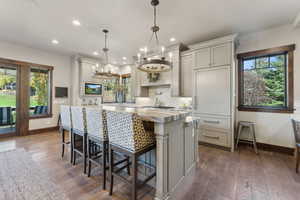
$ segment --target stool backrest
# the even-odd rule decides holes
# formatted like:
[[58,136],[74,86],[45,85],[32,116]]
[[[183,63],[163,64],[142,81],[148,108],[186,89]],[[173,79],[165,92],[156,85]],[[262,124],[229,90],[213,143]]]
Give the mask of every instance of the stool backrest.
[[295,137],[295,140],[297,144],[300,144],[300,121],[298,121],[294,119],[292,119],[293,128]]
[[79,132],[83,134],[86,133],[85,118],[85,109],[84,107],[76,106],[71,106],[71,112],[72,128],[74,132]]
[[112,111],[106,111],[107,126],[109,141],[111,143],[127,149],[130,151],[135,152],[147,147],[155,142],[155,138],[153,133],[146,133],[142,121],[137,114],[133,113],[118,112]]
[[102,111],[102,109],[96,108],[87,108],[85,109],[86,113],[86,119],[87,133],[88,135],[93,137],[98,138],[102,141],[107,141],[108,139],[107,128],[106,123],[105,112]]
[[62,105],[61,104],[60,109],[61,125],[64,129],[71,130],[72,126],[71,117],[71,113],[70,106],[66,105]]

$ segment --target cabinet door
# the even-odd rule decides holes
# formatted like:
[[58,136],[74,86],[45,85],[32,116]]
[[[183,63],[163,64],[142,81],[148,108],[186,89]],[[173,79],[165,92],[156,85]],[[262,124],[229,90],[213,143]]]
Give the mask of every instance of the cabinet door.
[[185,55],[181,57],[181,96],[190,97],[192,96],[193,75],[194,59],[195,58],[193,53],[187,55]]
[[195,68],[205,68],[210,66],[210,48],[204,48],[197,50],[195,53]]
[[224,44],[212,47],[211,50],[211,65],[214,66],[218,66],[229,65],[231,62],[231,43],[228,43]]
[[230,66],[224,66],[224,67],[204,69],[197,70],[195,71],[194,92],[194,109],[196,113],[209,114],[230,115],[231,107],[231,91]]

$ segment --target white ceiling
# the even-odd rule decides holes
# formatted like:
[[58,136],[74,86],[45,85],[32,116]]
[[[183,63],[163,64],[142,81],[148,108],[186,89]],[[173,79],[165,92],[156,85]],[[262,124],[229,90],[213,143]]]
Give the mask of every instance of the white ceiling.
[[[18,43],[24,45],[71,55],[79,53],[90,55],[96,50],[100,52],[103,46],[103,38],[102,29],[107,27],[110,31],[109,38],[110,52],[114,60],[121,61],[123,56],[132,57],[141,47],[145,46],[151,34],[150,29],[153,19],[152,8],[149,0],[0,0],[0,40]],[[158,23],[161,28],[159,35],[161,43],[165,45],[170,44],[169,38],[174,37],[179,41],[187,44],[226,35],[232,33],[242,33],[293,22],[300,9],[300,0],[161,0],[158,12]],[[73,19],[78,19],[81,23],[82,27],[75,27],[71,24]],[[61,43],[57,45],[51,44],[51,40],[55,38]]]

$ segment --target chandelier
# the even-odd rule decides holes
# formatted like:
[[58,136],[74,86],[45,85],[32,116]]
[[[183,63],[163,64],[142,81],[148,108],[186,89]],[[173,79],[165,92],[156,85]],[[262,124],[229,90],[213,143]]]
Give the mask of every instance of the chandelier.
[[[142,56],[139,52],[138,57],[138,69],[145,72],[151,73],[156,73],[170,71],[172,67],[172,66],[171,62],[167,61],[165,58],[164,54],[165,48],[161,46],[161,57],[157,56],[153,58],[147,58],[147,47],[143,48],[144,54],[142,60],[141,57]],[[159,4],[159,0],[151,0],[151,5],[153,6],[154,10],[154,25],[151,27],[152,33],[149,43],[152,41],[153,37],[155,37],[156,46],[157,46],[159,50],[159,45],[158,32],[160,28],[157,24],[156,8]]]
[[95,71],[94,74],[94,78],[103,79],[110,79],[114,77],[114,76],[118,76],[118,75],[111,72],[111,70],[113,67],[114,66],[109,63],[108,54],[109,48],[107,46],[107,35],[109,31],[107,29],[103,29],[103,31],[105,38],[105,47],[102,49],[105,57],[105,64],[99,67],[99,65],[96,65]]

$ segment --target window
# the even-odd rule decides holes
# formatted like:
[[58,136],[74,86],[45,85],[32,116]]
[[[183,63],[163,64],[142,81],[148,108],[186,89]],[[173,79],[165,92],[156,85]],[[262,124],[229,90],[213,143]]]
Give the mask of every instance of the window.
[[51,99],[52,101],[51,90],[52,86],[51,81],[51,69],[40,67],[31,67],[30,70],[30,87],[29,91],[30,97],[29,109],[29,113],[31,117],[40,117],[47,116],[51,115]]
[[256,51],[254,52],[243,53],[238,55],[239,67],[239,110],[246,111],[276,112],[293,112],[293,52],[295,48],[295,45],[290,45],[281,47]]
[[122,75],[122,81],[124,97],[124,102],[132,102],[132,97],[131,86],[132,82],[131,84],[131,78],[130,74],[124,74],[126,75]]
[[108,79],[103,81],[103,102],[106,103],[113,103],[117,102],[116,97],[117,93],[116,92],[116,88],[118,84],[119,80],[118,78],[111,78],[113,79]]

